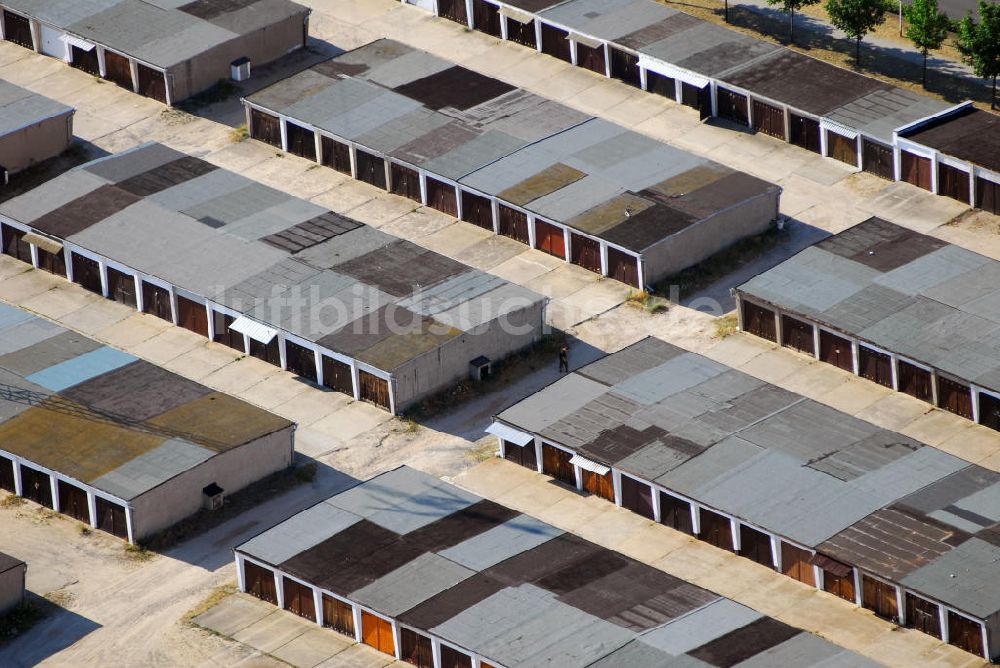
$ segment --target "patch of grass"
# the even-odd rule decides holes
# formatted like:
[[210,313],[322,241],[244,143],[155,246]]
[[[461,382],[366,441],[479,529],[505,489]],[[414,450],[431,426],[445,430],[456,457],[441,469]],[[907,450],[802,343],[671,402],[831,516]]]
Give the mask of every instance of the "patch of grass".
[[404,418],[403,420],[404,426],[401,431],[410,434],[415,433],[419,431],[420,427],[419,423],[412,419]]
[[626,304],[641,308],[651,314],[655,314],[669,310],[669,309],[663,298],[649,293],[644,290],[637,291],[639,292],[630,291],[626,298]]
[[161,552],[207,531],[241,514],[262,502],[284,493],[302,484],[307,484],[315,478],[317,468],[315,463],[311,462],[300,466],[293,466],[273,474],[231,495],[225,496],[223,508],[212,511],[203,508],[193,515],[142,541],[141,549],[156,552]]
[[738,331],[738,319],[736,314],[730,314],[717,318],[714,323],[715,329],[715,335],[717,338],[724,339]]
[[106,83],[104,79],[103,79],[99,76],[94,76],[94,79],[97,84],[102,84]]
[[187,99],[177,106],[189,112],[193,112],[215,104],[226,101],[241,92],[241,89],[231,81],[227,79],[219,79],[217,83],[211,87]]
[[92,530],[91,527],[82,523],[78,526],[78,530],[81,536],[88,536],[92,534]]
[[138,562],[145,562],[150,560],[155,556],[153,552],[149,551],[145,546],[126,543],[124,546],[124,555],[128,560]]
[[279,158],[283,158],[285,154],[283,152],[279,151],[277,152],[275,152],[275,157]]
[[249,138],[249,132],[246,124],[241,124],[230,131],[229,136],[231,143],[239,143]]
[[626,297],[626,303],[642,307],[645,307],[650,298],[650,294],[644,290],[636,291],[631,291],[631,289]]
[[492,362],[492,373],[486,381],[474,381],[470,379],[464,379],[444,391],[426,398],[407,410],[402,417],[412,423],[423,422],[476,398],[504,389],[529,374],[544,366],[557,364],[557,356],[559,349],[566,339],[565,334],[554,329],[550,334],[545,335],[536,343],[501,360]]
[[471,449],[466,451],[466,455],[473,463],[480,463],[492,459],[496,456],[497,452],[496,440],[493,438],[488,438],[485,443],[478,445]]
[[27,502],[25,499],[14,494],[8,494],[1,499],[0,500],[0,508],[15,508],[23,505]]
[[681,300],[712,284],[724,276],[738,269],[745,264],[758,258],[775,247],[781,240],[783,236],[776,223],[772,223],[763,233],[740,240],[699,263],[661,281],[654,288],[654,294],[673,301]]
[[206,598],[196,606],[184,614],[181,621],[186,624],[194,626],[195,624],[194,619],[208,611],[214,607],[224,599],[237,592],[236,586],[232,584],[228,584],[214,588]]
[[0,646],[26,632],[45,618],[50,612],[50,607],[44,599],[32,600],[28,599],[22,602],[5,615],[0,616]]

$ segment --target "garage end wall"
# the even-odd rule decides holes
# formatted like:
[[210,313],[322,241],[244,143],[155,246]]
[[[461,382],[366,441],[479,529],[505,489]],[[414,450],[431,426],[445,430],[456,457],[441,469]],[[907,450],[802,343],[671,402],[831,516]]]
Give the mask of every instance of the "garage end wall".
[[40,122],[0,137],[0,166],[4,167],[11,173],[20,171],[32,165],[58,155],[68,148],[73,138],[73,113],[67,113]]

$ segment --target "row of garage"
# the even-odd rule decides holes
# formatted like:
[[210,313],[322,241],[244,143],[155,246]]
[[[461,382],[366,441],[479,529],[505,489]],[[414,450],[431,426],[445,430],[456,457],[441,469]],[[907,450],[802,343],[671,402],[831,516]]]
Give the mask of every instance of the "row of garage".
[[501,458],[544,474],[580,491],[598,496],[649,519],[728,551],[737,554],[801,582],[873,611],[877,615],[900,625],[919,630],[972,653],[989,658],[986,642],[986,626],[981,622],[858,568],[845,564],[650,482],[609,467],[596,464],[556,444],[537,437],[522,445],[499,437]]
[[637,287],[643,284],[642,262],[636,254],[552,221],[546,220],[508,202],[473,190],[422,169],[410,166],[365,147],[309,128],[246,102],[247,120],[251,137],[333,169],[344,174],[487,230],[514,240],[594,272]]
[[943,373],[927,365],[802,318],[785,313],[771,305],[763,305],[740,295],[738,311],[741,329],[764,339],[798,351],[889,388],[903,393],[1000,432],[1000,395]]
[[350,600],[300,580],[237,552],[237,570],[240,590],[350,638],[395,658],[422,668],[492,668],[490,664],[438,638],[409,627]]
[[[742,48],[731,48],[724,65],[693,56],[716,51],[710,43],[714,37],[722,46],[728,38],[723,33],[701,34],[702,45],[682,44],[684,31],[700,25],[700,20],[637,4],[613,3],[601,11],[581,13],[587,1],[531,3],[532,12],[488,0],[438,0],[438,15],[499,38],[515,41],[559,59],[700,110],[701,118],[717,117],[890,180],[903,181],[993,213],[1000,213],[1000,172],[965,158],[961,149],[951,155],[899,138],[897,133],[939,115],[972,105],[968,103],[949,109],[947,105],[785,50],[765,46],[760,40],[753,48],[765,55],[759,63],[741,62]],[[576,32],[591,21],[596,25],[603,19],[600,29],[618,35],[608,26],[620,24],[643,27],[613,39]],[[670,53],[673,48],[684,67],[649,54]],[[676,41],[652,41],[661,36],[676,37]],[[557,23],[557,17],[580,24]],[[659,23],[653,16],[666,15]]]
[[163,70],[111,49],[68,34],[56,28],[4,8],[0,25],[0,32],[5,40],[67,62],[70,66],[134,92],[167,104],[171,104],[167,75]]
[[387,374],[371,367],[361,368],[360,363],[289,334],[250,319],[222,305],[212,303],[151,276],[145,276],[129,268],[80,248],[4,223],[0,227],[2,252],[38,268],[63,277],[94,293],[189,330],[248,355],[267,362],[325,387],[393,411],[393,399]]
[[92,527],[133,542],[131,508],[124,502],[109,496],[92,488],[22,460],[14,455],[0,451],[0,489],[33,501],[40,505],[71,517]]

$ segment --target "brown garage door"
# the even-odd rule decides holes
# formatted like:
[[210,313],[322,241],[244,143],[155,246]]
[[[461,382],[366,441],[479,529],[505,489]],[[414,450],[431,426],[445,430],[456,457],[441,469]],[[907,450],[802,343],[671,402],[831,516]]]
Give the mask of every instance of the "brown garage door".
[[98,528],[104,531],[120,538],[127,539],[128,535],[127,520],[125,508],[121,505],[98,497],[96,500],[97,522]]
[[780,108],[756,99],[753,102],[753,126],[756,131],[784,140],[785,134],[784,111]]
[[609,47],[611,58],[611,76],[635,87],[641,87],[641,82],[638,64],[638,56],[614,47]]
[[635,257],[609,246],[608,249],[608,276],[621,282],[640,289],[638,271],[638,261]]
[[897,360],[897,371],[898,391],[903,392],[921,400],[928,402],[932,401],[932,372],[901,360]]
[[0,456],[0,488],[14,494],[15,490],[14,465],[12,460],[2,456]]
[[862,606],[874,612],[878,616],[892,621],[898,617],[898,610],[896,594],[896,588],[892,585],[862,574]]
[[1000,400],[990,395],[981,392],[978,394],[979,414],[979,422],[983,425],[995,430],[1000,431]]
[[612,477],[612,473],[609,471],[605,474],[601,475],[594,472],[582,470],[582,481],[584,490],[592,494],[613,502],[615,497]]
[[927,190],[931,190],[931,169],[932,163],[930,159],[917,156],[902,149],[901,153],[901,180]]
[[693,528],[692,512],[690,504],[683,500],[668,494],[660,492],[661,523],[674,529],[690,535],[694,535]]
[[247,593],[266,601],[276,605],[277,603],[276,585],[273,571],[244,560],[244,582]]
[[269,363],[275,366],[280,366],[281,362],[279,345],[277,335],[266,344],[262,343],[251,338],[249,340],[249,355],[256,358]]
[[213,310],[214,341],[222,344],[241,352],[245,352],[245,342],[242,333],[231,330],[230,327],[235,320],[233,317]]
[[353,380],[350,366],[340,361],[336,360],[324,355],[322,359],[323,363],[323,385],[336,391],[341,392],[353,397]]
[[634,479],[626,475],[622,475],[620,478],[622,502],[622,507],[626,508],[649,519],[654,519],[652,500],[653,491],[649,485]]
[[275,116],[266,113],[256,109],[251,109],[250,114],[250,126],[249,131],[251,138],[257,139],[277,148],[282,148],[280,125],[280,120]]
[[565,239],[563,229],[543,221],[536,219],[535,224],[535,234],[536,248],[554,256],[565,259]]
[[720,87],[717,87],[717,111],[718,117],[728,120],[741,125],[749,127],[748,102],[746,95]]
[[701,531],[698,536],[702,540],[722,549],[730,551],[734,551],[732,531],[732,527],[730,519],[707,509],[700,508],[700,517]]
[[976,177],[976,207],[988,212],[1000,215],[1000,184],[985,179],[981,177]]
[[871,173],[888,180],[894,180],[894,161],[892,148],[883,144],[867,139],[863,139],[863,156],[862,165],[865,172]]
[[421,668],[434,668],[432,642],[429,637],[406,628],[400,628],[401,660]]
[[[38,268],[62,277],[66,277],[66,268],[65,255],[62,251],[54,253],[38,248],[37,250]],[[100,289],[97,290],[98,294],[100,294]]]
[[286,132],[287,150],[292,154],[316,161],[315,133],[313,131],[286,120]]
[[0,224],[0,243],[2,243],[2,252],[19,260],[28,264],[32,264],[30,245],[22,239],[26,233],[6,225]]
[[566,62],[572,62],[568,33],[565,31],[545,23],[541,21],[542,47],[542,52]]
[[425,177],[428,201],[427,205],[441,212],[454,217],[458,216],[457,199],[455,186],[451,185],[430,177]]
[[393,635],[391,622],[375,615],[362,611],[362,635],[363,643],[372,647],[386,654],[395,655],[395,645]]
[[905,592],[906,616],[906,626],[941,639],[939,609],[937,604],[914,595],[909,592]]
[[27,18],[9,11],[3,9],[4,29],[5,39],[29,49],[34,49],[30,26],[30,22]]
[[390,163],[391,185],[391,192],[417,202],[421,202],[420,176],[416,170],[394,163]]
[[674,79],[651,71],[647,71],[646,80],[647,78],[647,91],[667,98],[672,100],[676,100],[676,85]]
[[463,190],[461,191],[462,211],[462,220],[491,231],[493,231],[493,218],[491,201],[487,198]]
[[938,163],[938,194],[952,198],[967,204],[970,202],[970,180],[969,173],[948,165]]
[[498,230],[501,235],[509,237],[525,244],[530,244],[529,236],[527,214],[509,207],[503,204],[498,204]]
[[108,282],[109,298],[117,302],[134,308],[137,306],[136,293],[136,285],[134,277],[111,267],[106,268]]
[[299,616],[303,617],[312,621],[316,620],[314,599],[312,589],[298,582],[283,576],[283,595],[285,609]]
[[385,164],[383,159],[356,148],[356,160],[357,174],[356,178],[370,184],[382,189],[386,189],[386,183]]
[[828,151],[829,156],[852,166],[857,166],[857,140],[848,138],[833,132],[827,131]]
[[73,261],[73,282],[96,294],[101,294],[101,266],[97,261],[76,253],[72,253]]
[[510,41],[527,46],[533,49],[537,47],[535,24],[534,20],[523,23],[507,16],[507,36]]
[[71,48],[71,66],[88,73],[96,77],[100,77],[100,70],[96,47],[86,51],[74,45]]
[[781,318],[782,320],[782,345],[791,348],[800,352],[812,355],[815,351],[814,330],[813,325],[787,315],[783,314]]
[[792,113],[790,118],[791,134],[791,143],[816,153],[821,153],[820,132],[819,122],[810,118],[800,116]]
[[446,645],[442,645],[440,653],[441,663],[441,668],[472,668],[472,657],[458,650]]
[[134,90],[129,60],[124,56],[105,50],[105,78],[110,81],[128,90]]
[[339,632],[352,638],[355,637],[354,617],[352,607],[348,604],[324,594],[322,597],[323,607],[323,620],[324,626]]
[[89,523],[90,519],[87,492],[73,485],[61,480],[58,483],[58,488],[60,512],[82,522]]
[[360,397],[362,400],[371,402],[386,409],[390,409],[390,405],[389,384],[387,380],[378,377],[364,371],[359,371]]
[[751,527],[741,524],[739,529],[740,533],[740,547],[739,554],[773,570],[774,565],[770,538],[766,534]]
[[681,101],[683,105],[699,110],[700,118],[703,120],[711,115],[711,89],[709,85],[698,87],[686,82],[682,82],[682,97]]
[[606,68],[603,44],[594,48],[578,42],[576,44],[578,66],[602,75],[606,75]]
[[30,467],[21,465],[22,492],[22,496],[48,508],[53,508],[51,483],[49,475]]
[[773,342],[777,342],[775,318],[774,312],[768,309],[753,303],[743,300],[742,302],[743,320],[743,327],[744,331]]
[[208,336],[208,315],[205,305],[178,295],[177,297],[178,319],[178,326],[179,326],[206,337]]
[[350,150],[348,145],[325,136],[321,136],[322,160],[322,164],[346,175],[351,175],[351,171]]
[[824,569],[824,591],[828,592],[853,603],[856,602],[856,595],[853,576],[853,573],[842,575],[836,574],[828,570]]
[[315,356],[313,351],[305,347],[291,341],[286,340],[285,344],[286,352],[286,369],[290,372],[314,382],[317,380]]
[[473,25],[475,29],[498,38],[502,36],[500,22],[499,7],[484,0],[473,0]]
[[847,371],[853,372],[854,368],[853,363],[853,347],[850,341],[844,338],[821,329],[820,332],[820,359],[825,362],[833,365]]
[[142,64],[137,64],[137,73],[138,77],[139,93],[147,97],[154,99],[163,103],[167,103],[166,90],[165,74]]
[[859,375],[887,387],[892,387],[892,367],[890,355],[873,350],[863,345],[859,346]]
[[978,656],[984,656],[982,629],[980,624],[962,616],[952,611],[948,611],[949,644],[959,647]]
[[971,420],[972,416],[971,391],[968,385],[938,375],[938,399],[939,407]]
[[571,262],[593,272],[600,274],[601,270],[600,243],[595,240],[575,234],[571,234]]
[[575,473],[574,468],[570,461],[572,457],[571,453],[565,451],[543,443],[542,445],[543,467],[543,473],[547,474],[560,481],[575,487]]
[[532,470],[537,470],[537,457],[534,442],[532,441],[523,446],[518,445],[508,441],[504,441],[504,458],[508,461],[518,464]]
[[781,552],[782,572],[786,575],[811,586],[815,586],[814,568],[810,562],[812,555],[809,551],[783,541],[781,544]]
[[466,5],[465,0],[438,0],[438,15],[459,23],[463,25],[467,25],[468,21]]

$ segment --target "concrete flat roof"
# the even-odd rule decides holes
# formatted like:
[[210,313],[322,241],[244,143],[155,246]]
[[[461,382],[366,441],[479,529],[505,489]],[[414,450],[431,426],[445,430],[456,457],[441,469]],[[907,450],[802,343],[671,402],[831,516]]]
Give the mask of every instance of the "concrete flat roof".
[[[0,78],[0,137],[51,118],[74,113],[73,108],[4,80]],[[3,165],[3,156],[0,154],[0,165]]]
[[0,206],[0,215],[114,260],[258,320],[388,372],[480,326],[542,300],[542,296],[298,198],[158,144],[149,144],[78,167]]
[[241,400],[216,391],[13,307],[0,304],[0,441],[0,449],[127,501],[219,454],[291,426],[291,422]]
[[77,37],[104,45],[122,53],[164,69],[179,64],[238,38],[252,35],[292,16],[309,13],[310,9],[289,0],[195,0],[188,2],[176,0],[16,0],[3,0],[1,4],[16,12],[39,20]]
[[389,156],[516,205],[536,214],[638,253],[686,227],[778,187],[611,123],[595,118],[397,42],[382,39],[327,61],[246,97],[249,103]]
[[673,576],[404,466],[377,476],[292,517],[236,548],[237,552],[272,565],[282,571],[501,665],[620,666],[684,666],[752,664],[776,654],[794,656],[797,662],[812,665],[837,656],[855,666],[875,666],[867,659]]
[[971,105],[953,113],[947,114],[899,135],[902,137],[937,150],[952,157],[968,161],[1000,174],[1000,115],[974,108]]
[[737,288],[740,293],[801,315],[866,342],[990,390],[1000,391],[1000,291],[995,280],[1000,276],[1000,262],[874,217],[808,248]]
[[[1000,522],[1000,475],[897,433],[883,429],[660,340],[651,337],[582,368],[498,414],[498,420],[629,475],[650,482],[797,543],[895,581],[912,577],[913,588],[971,614],[984,617],[1000,610],[1000,603],[987,611],[993,600],[955,585],[934,563],[939,559],[960,560],[962,552],[951,553],[970,539],[991,545],[969,558],[969,576],[982,585],[1000,578],[1000,543],[994,537]],[[991,548],[994,561],[988,568],[980,552]]]

